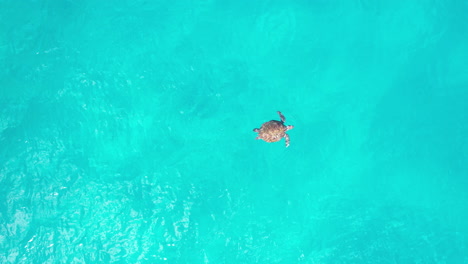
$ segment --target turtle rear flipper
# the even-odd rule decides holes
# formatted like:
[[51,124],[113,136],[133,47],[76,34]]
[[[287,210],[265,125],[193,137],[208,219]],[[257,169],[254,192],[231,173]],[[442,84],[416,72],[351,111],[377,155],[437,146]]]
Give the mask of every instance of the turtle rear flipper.
[[253,129],[253,131],[258,133],[260,130],[258,128],[254,128],[256,129]]
[[290,144],[290,138],[288,134],[285,134],[284,138],[285,136],[286,146],[287,148]]

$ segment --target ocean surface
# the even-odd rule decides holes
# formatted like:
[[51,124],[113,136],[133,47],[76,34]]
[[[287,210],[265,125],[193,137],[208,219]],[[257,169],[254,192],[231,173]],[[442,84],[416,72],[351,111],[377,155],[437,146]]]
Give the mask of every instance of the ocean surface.
[[[0,0],[0,263],[114,263],[221,264],[278,263],[343,264],[468,263],[468,4],[467,0],[352,1],[306,0],[104,0]],[[272,144],[257,139],[253,129],[270,120],[279,120],[278,110],[294,128],[288,132],[292,144],[286,149],[284,140]]]

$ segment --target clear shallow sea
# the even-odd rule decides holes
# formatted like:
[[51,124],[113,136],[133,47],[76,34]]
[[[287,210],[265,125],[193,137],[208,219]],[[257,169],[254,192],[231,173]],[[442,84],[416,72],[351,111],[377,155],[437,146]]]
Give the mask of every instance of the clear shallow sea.
[[[468,263],[468,1],[312,1],[182,0],[178,1],[2,0],[0,10],[0,263],[308,263],[312,264],[389,263]],[[254,140],[252,129],[271,119],[278,119],[276,111],[281,110],[294,129],[290,131],[291,146]]]

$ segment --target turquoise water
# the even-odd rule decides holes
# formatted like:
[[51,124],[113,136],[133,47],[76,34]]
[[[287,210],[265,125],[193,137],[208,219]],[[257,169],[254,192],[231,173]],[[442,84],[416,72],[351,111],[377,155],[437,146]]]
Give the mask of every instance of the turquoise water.
[[[468,30],[466,1],[280,1],[212,0],[190,1],[119,0],[113,1],[73,0],[13,1],[0,0],[0,221],[0,263],[333,263],[468,263]],[[278,109],[285,115],[290,126],[291,147],[257,140],[252,129],[277,116]]]

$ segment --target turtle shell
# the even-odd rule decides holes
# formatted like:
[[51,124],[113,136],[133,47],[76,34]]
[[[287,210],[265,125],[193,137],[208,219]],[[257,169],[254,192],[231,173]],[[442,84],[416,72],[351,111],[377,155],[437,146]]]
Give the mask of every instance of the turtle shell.
[[264,123],[259,130],[258,133],[259,138],[262,139],[267,142],[276,142],[281,140],[285,135],[287,128],[282,122],[274,120],[271,120],[271,121]]

